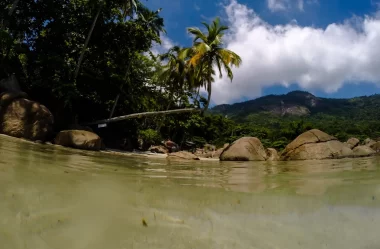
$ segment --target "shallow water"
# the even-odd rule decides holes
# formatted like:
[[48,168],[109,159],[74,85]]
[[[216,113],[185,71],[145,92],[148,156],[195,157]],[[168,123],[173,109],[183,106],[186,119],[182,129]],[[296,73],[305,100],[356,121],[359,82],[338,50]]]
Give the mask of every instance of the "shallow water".
[[227,163],[206,161],[186,162],[168,162],[164,159],[137,157],[114,156],[22,142],[12,138],[0,137],[0,248],[9,249],[75,249],[174,248],[216,248],[279,248],[283,249],[310,248],[360,248],[371,249],[380,248],[379,226],[380,222],[380,158],[276,163],[258,162]]

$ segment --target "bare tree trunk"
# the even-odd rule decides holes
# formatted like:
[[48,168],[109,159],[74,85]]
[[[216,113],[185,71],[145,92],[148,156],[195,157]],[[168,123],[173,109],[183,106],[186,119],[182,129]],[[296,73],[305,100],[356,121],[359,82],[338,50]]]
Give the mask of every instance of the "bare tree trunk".
[[[120,92],[116,97],[113,107],[111,111],[109,119],[110,117],[111,119],[113,115],[117,104],[120,96]],[[124,78],[125,82],[127,80],[127,76],[129,79],[128,75],[131,63],[129,61]],[[120,88],[120,91],[122,91],[122,85]]]
[[18,4],[19,0],[15,0],[12,5],[11,9],[9,10],[8,15],[11,16],[16,8]]
[[74,76],[74,80],[76,80],[77,76],[78,76],[79,72],[84,56],[86,50],[91,37],[96,24],[98,18],[100,14],[102,7],[102,5],[100,5],[98,9],[97,13],[94,19],[91,27],[89,32],[87,36],[83,47],[81,53],[80,57],[78,61]]
[[109,118],[112,118],[113,115],[118,101],[120,96],[120,95],[119,93],[116,97],[115,101],[110,114]]
[[91,125],[108,123],[121,121],[129,119],[147,117],[147,116],[164,115],[174,114],[185,113],[199,112],[202,109],[192,108],[183,108],[185,109],[180,109],[164,111],[148,112],[138,113],[121,116],[108,119],[101,120],[80,124],[83,125]]
[[[164,116],[160,123],[157,127],[156,131],[159,132],[160,132],[162,126],[165,121],[166,117]],[[166,111],[168,111],[172,102],[172,101],[171,99],[174,94],[171,92],[169,98],[169,102],[167,106]]]

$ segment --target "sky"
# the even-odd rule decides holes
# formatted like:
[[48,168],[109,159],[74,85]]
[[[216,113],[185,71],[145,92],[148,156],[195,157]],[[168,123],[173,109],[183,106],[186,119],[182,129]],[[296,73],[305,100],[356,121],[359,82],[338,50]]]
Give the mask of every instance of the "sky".
[[191,46],[192,38],[187,32],[188,27],[202,27],[201,21],[210,22],[216,17],[220,17],[222,23],[229,27],[224,36],[224,46],[240,55],[243,62],[239,68],[233,68],[234,78],[232,82],[225,77],[220,79],[217,75],[212,91],[212,105],[239,102],[270,94],[281,94],[296,90],[306,90],[319,97],[347,98],[380,93],[380,0],[147,0],[146,5],[152,9],[162,8],[161,15],[164,19],[167,33],[162,35],[162,44],[154,48],[156,52],[163,52],[174,45]]

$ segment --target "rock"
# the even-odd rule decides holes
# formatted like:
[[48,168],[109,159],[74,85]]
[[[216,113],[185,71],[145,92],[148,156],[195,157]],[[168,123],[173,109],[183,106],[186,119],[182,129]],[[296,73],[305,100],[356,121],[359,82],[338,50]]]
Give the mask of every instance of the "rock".
[[201,160],[197,156],[189,152],[184,151],[180,151],[178,152],[170,153],[167,157],[168,160]]
[[361,145],[363,146],[358,146],[353,149],[353,154],[356,158],[357,157],[372,156],[373,155],[376,153],[374,150],[367,146],[365,146]]
[[67,130],[59,132],[55,139],[55,144],[67,147],[69,147],[86,150],[93,150],[97,151],[101,149],[102,145],[102,141],[100,137],[96,134],[88,131],[78,130]]
[[350,149],[352,149],[359,145],[360,141],[359,139],[355,138],[350,138],[349,140],[348,138],[347,145],[348,145]]
[[370,138],[366,138],[363,142],[363,145],[366,145],[372,141]]
[[267,157],[267,161],[278,161],[280,159],[278,153],[276,149],[272,148],[268,148],[267,150],[266,148]]
[[376,143],[377,142],[369,138],[367,138],[363,141],[363,145],[369,146],[369,147]]
[[380,142],[376,142],[374,140],[372,144],[372,142],[367,145],[368,146],[376,152],[380,152]]
[[258,138],[252,137],[244,137],[237,140],[230,145],[226,148],[225,148],[220,157],[220,161],[264,161],[268,158],[265,150],[261,142]]
[[165,146],[159,145],[161,146],[151,146],[149,149],[150,152],[162,154],[168,154],[169,152],[169,151]]
[[223,149],[227,148],[230,144],[229,143],[225,143],[223,147]]
[[287,146],[281,154],[281,160],[302,160],[325,159],[340,158],[352,156],[353,154],[352,150],[332,136],[329,135],[319,130],[314,129],[304,133],[300,135]]
[[36,102],[23,98],[27,95],[24,93],[11,93],[7,92],[0,95],[0,133],[15,137],[28,139],[34,141],[38,140],[45,141],[51,132],[53,123],[54,121],[53,116],[46,107]]
[[209,158],[219,158],[222,153],[224,150],[225,149],[221,148],[215,151],[210,151],[201,155],[200,157]]

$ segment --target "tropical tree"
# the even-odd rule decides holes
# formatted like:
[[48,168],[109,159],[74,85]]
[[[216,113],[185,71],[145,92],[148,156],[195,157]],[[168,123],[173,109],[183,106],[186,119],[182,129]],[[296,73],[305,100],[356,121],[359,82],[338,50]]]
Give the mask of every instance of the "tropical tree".
[[219,77],[222,78],[222,67],[227,73],[228,78],[232,81],[233,77],[231,66],[239,67],[242,61],[239,55],[230,50],[223,48],[223,44],[222,39],[224,35],[224,31],[229,28],[220,24],[219,18],[216,18],[211,25],[204,22],[201,23],[206,27],[207,31],[206,33],[202,32],[199,28],[188,28],[188,32],[194,36],[193,46],[183,51],[190,57],[187,65],[195,70],[201,78],[198,78],[198,87],[205,87],[208,93],[208,101],[203,111],[207,110],[210,103],[211,97],[213,77],[215,73],[214,67],[216,67],[219,73]]
[[[80,54],[80,56],[77,63],[74,75],[74,79],[75,81],[78,76],[83,59],[93,32],[100,14],[103,8],[103,5],[108,4],[102,0],[98,3],[97,1],[98,8],[97,6],[97,11],[94,18],[91,26]],[[123,14],[123,18],[125,19],[129,16],[132,17],[134,13],[137,9],[138,0],[121,0],[116,2],[120,8]]]

